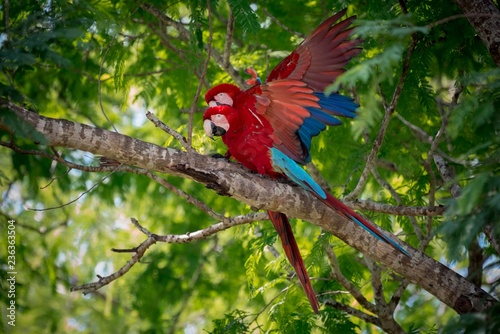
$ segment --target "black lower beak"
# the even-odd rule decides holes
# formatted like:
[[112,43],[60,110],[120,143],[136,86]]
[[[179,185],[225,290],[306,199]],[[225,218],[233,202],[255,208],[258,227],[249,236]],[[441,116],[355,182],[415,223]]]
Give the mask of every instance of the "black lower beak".
[[211,123],[211,130],[213,135],[216,136],[223,136],[226,132],[226,130],[224,128],[217,126],[213,123]]

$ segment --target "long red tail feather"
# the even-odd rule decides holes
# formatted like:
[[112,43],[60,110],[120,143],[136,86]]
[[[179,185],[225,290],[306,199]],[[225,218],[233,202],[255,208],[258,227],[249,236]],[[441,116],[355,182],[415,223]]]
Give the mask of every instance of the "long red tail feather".
[[339,200],[326,192],[326,199],[321,199],[324,203],[343,216],[355,222],[376,237],[381,240],[387,243],[397,250],[410,257],[410,254],[406,250],[396,243],[394,239],[389,236],[385,234],[372,223],[368,221],[360,215],[348,207],[343,203]]
[[283,248],[289,261],[292,265],[307,296],[314,312],[318,314],[319,304],[312,286],[306,269],[297,244],[290,224],[286,215],[278,212],[268,211],[269,216],[273,224],[281,239]]

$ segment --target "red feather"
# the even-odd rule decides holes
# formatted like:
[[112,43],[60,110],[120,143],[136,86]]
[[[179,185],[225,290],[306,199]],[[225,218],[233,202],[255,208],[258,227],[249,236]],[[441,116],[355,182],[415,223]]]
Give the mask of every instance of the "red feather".
[[318,313],[319,305],[316,295],[312,286],[297,244],[290,224],[286,215],[278,212],[268,211],[269,216],[281,240],[284,251],[289,261],[292,265],[303,288],[315,313]]
[[[299,131],[314,109],[316,119],[322,119],[325,124],[336,124],[336,122],[324,120],[329,115],[338,115],[339,111],[324,108],[320,103],[321,94],[327,86],[333,83],[337,77],[344,72],[344,67],[350,59],[361,51],[357,46],[362,42],[358,39],[347,41],[353,30],[348,28],[356,17],[352,17],[335,24],[347,11],[343,10],[325,21],[288,56],[272,70],[265,84],[257,84],[245,91],[232,84],[221,84],[209,90],[204,97],[207,103],[215,100],[215,96],[220,93],[226,93],[234,100],[232,105],[220,105],[207,109],[203,118],[212,120],[212,116],[218,114],[225,116],[230,126],[222,137],[228,149],[227,156],[231,156],[250,170],[276,178],[285,176],[280,172],[274,169],[270,154],[271,148],[275,148],[299,163],[305,163],[309,157],[309,149],[299,135]],[[286,254],[296,273],[313,309],[317,314],[319,305],[286,215],[274,212],[268,213],[280,237]],[[330,196],[325,200],[333,209],[346,217],[347,214],[342,206],[335,207],[338,203]],[[254,71],[250,82],[254,85],[258,77]],[[310,136],[318,135],[319,131],[311,130]],[[334,102],[326,101],[333,104],[333,109],[337,108]]]
[[[356,48],[361,42],[360,38],[351,41],[347,40],[352,33],[352,28],[347,29],[355,19],[355,16],[350,17],[334,25],[347,11],[344,9],[325,21],[319,26],[286,58],[275,67],[268,77],[267,82],[285,79],[300,80],[306,83],[315,91],[320,92],[324,91],[327,86],[333,83],[338,76],[344,72],[343,68],[350,59],[361,52],[361,48]],[[333,68],[341,70],[332,74],[328,72]]]
[[347,27],[355,20],[354,16],[335,24],[347,11],[343,10],[325,21],[286,58],[272,70],[266,84],[255,85],[246,91],[240,90],[237,86],[226,84],[219,85],[208,91],[205,97],[207,104],[218,92],[227,92],[233,100],[233,107],[239,110],[249,110],[254,114],[263,115],[275,131],[273,135],[274,146],[299,163],[306,163],[309,158],[309,150],[297,133],[306,120],[312,115],[308,108],[323,110],[328,114],[334,115],[339,113],[332,110],[325,110],[319,103],[319,98],[315,94],[321,92],[345,71],[344,67],[350,59],[362,50],[358,47],[360,39],[348,40],[353,31]]
[[214,99],[215,96],[220,93],[228,93],[233,99],[243,91],[237,86],[233,84],[225,83],[216,86],[210,89],[205,95],[205,100],[207,104]]

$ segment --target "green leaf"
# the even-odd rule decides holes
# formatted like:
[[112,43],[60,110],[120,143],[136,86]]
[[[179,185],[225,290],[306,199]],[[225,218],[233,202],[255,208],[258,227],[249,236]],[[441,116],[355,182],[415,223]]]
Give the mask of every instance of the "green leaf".
[[250,6],[250,3],[246,0],[228,0],[228,3],[232,10],[234,14],[235,20],[235,24],[242,27],[245,32],[250,33],[257,33],[260,27],[257,16],[254,11]]

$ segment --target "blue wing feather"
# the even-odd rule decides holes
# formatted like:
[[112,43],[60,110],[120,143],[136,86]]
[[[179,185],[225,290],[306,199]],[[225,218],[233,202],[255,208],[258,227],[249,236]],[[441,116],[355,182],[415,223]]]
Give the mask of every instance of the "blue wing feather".
[[319,103],[324,112],[328,114],[345,117],[352,118],[356,117],[356,109],[360,106],[355,103],[353,99],[349,97],[337,94],[331,94],[327,96],[322,93],[314,93],[319,99]]
[[[327,96],[323,93],[316,92],[315,94],[319,99],[318,103],[321,108],[307,107],[306,109],[311,113],[310,117],[305,119],[298,131],[299,138],[302,144],[307,150],[309,152],[311,145],[312,138],[317,135],[322,131],[326,129],[326,125],[335,126],[342,124],[342,123],[336,116],[351,118],[355,118],[358,105],[353,100],[352,98],[337,94],[332,94]],[[311,158],[309,153],[304,162],[310,162]]]
[[375,233],[368,227],[366,225],[356,218],[352,216],[349,216],[350,220],[351,219],[365,230],[378,239],[391,245],[398,250],[404,254],[409,257],[411,257],[410,253],[407,251],[393,240],[392,238],[387,236],[383,234],[379,235]]
[[298,133],[301,141],[309,151],[311,145],[311,141],[312,137],[316,136],[322,131],[326,128],[326,124],[314,118],[309,118],[305,120],[303,125],[299,128]]
[[409,257],[412,257],[406,250],[395,242],[391,237],[387,236],[382,232],[377,230],[374,226],[374,224],[369,222],[359,215],[347,207],[347,206],[331,195],[326,193],[312,178],[312,177],[293,160],[276,148],[270,148],[270,156],[272,165],[276,172],[282,173],[297,184],[319,197],[326,204],[334,210],[345,217],[352,220],[368,232],[382,241],[388,243]]
[[289,178],[297,184],[308,190],[312,192],[322,199],[326,199],[326,194],[324,190],[316,183],[308,173],[293,160],[279,150],[275,148],[271,148],[270,151],[271,162],[273,167],[277,172],[285,174]]

